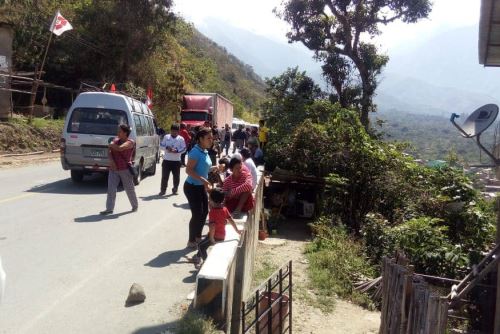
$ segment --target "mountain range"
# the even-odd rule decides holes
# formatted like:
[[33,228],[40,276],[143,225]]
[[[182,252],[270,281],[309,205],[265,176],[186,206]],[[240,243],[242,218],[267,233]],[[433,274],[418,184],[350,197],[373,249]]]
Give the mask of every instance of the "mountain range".
[[[466,114],[487,103],[500,103],[500,98],[497,93],[497,87],[500,87],[500,69],[482,67],[478,62],[477,54],[478,34],[477,27],[471,26],[438,33],[430,36],[418,45],[404,45],[389,52],[390,60],[381,77],[375,100],[380,111],[390,111],[447,116],[453,113]],[[314,60],[312,52],[300,44],[290,44],[273,40],[233,26],[221,20],[211,18],[196,26],[200,31],[243,61],[252,66],[256,73],[263,77],[270,77],[281,74],[286,68],[298,66],[304,70],[324,88],[326,88],[321,73],[321,64]]]

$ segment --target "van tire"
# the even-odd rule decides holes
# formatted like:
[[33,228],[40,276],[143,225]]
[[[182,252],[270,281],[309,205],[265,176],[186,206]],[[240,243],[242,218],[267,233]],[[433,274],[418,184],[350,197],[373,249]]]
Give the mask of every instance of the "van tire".
[[134,185],[137,186],[139,185],[144,176],[143,175],[143,162],[142,159],[139,165],[138,171],[138,175],[135,177],[134,178]]
[[146,174],[149,176],[154,176],[156,173],[157,164],[156,162],[152,162],[154,163],[149,167],[145,173]]
[[71,178],[74,183],[81,183],[83,181],[84,175],[83,171],[71,170]]

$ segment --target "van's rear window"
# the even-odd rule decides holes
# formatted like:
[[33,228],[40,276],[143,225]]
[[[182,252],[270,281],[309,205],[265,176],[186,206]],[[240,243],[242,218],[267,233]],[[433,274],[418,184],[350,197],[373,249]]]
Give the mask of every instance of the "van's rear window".
[[122,124],[128,124],[126,113],[121,110],[94,108],[75,108],[72,113],[68,125],[67,131],[70,133],[91,134],[106,135],[116,135],[118,126]]

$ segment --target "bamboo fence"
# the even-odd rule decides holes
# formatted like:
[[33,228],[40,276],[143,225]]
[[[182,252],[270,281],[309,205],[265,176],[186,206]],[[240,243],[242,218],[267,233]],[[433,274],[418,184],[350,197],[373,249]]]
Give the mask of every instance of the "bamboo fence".
[[390,259],[386,257],[383,260],[382,287],[382,305],[380,334],[442,334],[446,333],[448,306],[447,298],[438,295],[430,290],[429,285],[421,278],[415,275],[413,267],[408,265],[408,261],[399,255],[397,259]]

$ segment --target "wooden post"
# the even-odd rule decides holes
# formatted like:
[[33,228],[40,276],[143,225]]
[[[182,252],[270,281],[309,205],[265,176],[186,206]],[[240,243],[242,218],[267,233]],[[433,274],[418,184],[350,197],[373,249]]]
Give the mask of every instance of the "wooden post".
[[[497,266],[497,282],[496,295],[494,323],[494,334],[500,334],[500,262]],[[497,216],[497,220],[496,243],[499,244],[500,240],[500,197],[497,196],[496,204]],[[498,176],[498,166],[497,168],[497,178]]]
[[39,82],[41,78],[43,70],[46,60],[52,37],[53,34],[51,30],[49,33],[49,37],[42,62],[39,71],[35,68],[35,79],[33,83],[31,99],[30,104],[30,116],[29,114],[30,121],[33,117],[34,109],[34,106],[39,85]]

